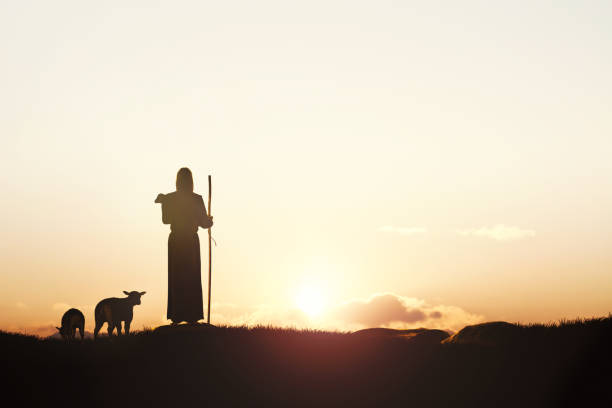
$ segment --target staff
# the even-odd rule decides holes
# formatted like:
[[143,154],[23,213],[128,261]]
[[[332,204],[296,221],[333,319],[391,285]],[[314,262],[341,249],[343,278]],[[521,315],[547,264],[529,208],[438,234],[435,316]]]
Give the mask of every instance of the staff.
[[[211,226],[208,230],[208,237],[209,257],[208,280],[208,300],[207,319],[207,323],[210,324],[211,294],[211,281],[212,261],[212,257],[211,234]],[[211,179],[211,175],[208,175],[208,185],[209,189],[208,200],[208,216],[211,217],[211,196],[212,192]]]

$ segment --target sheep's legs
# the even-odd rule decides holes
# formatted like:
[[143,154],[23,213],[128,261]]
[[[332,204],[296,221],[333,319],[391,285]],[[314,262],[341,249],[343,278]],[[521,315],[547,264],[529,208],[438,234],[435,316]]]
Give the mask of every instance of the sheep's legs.
[[104,323],[100,323],[96,322],[95,328],[94,331],[94,339],[96,339],[99,331],[101,328],[103,324]]
[[125,321],[124,324],[124,331],[126,335],[129,335],[130,325],[131,322]]
[[119,322],[115,324],[115,326],[117,329],[117,335],[120,336],[121,336],[122,332],[121,334],[121,321],[119,321]]

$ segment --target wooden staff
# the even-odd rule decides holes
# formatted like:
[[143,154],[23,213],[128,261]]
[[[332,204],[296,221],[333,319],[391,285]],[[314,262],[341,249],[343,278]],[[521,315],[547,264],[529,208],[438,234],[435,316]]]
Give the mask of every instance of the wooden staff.
[[[211,302],[211,281],[212,261],[212,257],[211,234],[211,226],[208,230],[208,243],[209,253],[208,276],[208,302],[207,319],[207,323],[210,324]],[[211,195],[212,191],[211,180],[211,175],[208,175],[208,185],[209,189],[208,193],[208,216],[211,217]]]

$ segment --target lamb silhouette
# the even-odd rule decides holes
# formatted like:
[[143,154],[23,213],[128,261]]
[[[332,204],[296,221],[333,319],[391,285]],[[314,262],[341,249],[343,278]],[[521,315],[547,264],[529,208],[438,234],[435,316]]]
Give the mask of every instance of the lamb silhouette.
[[64,340],[73,340],[76,336],[76,331],[78,327],[81,339],[82,341],[84,337],[84,331],[85,319],[83,314],[79,309],[72,308],[66,311],[62,317],[61,323],[61,327],[56,327]]
[[131,291],[133,292],[122,291],[128,298],[107,298],[100,301],[95,308],[95,320],[94,339],[97,338],[98,333],[104,323],[109,323],[107,328],[109,337],[112,336],[113,328],[117,328],[117,335],[121,335],[121,323],[123,320],[125,334],[129,334],[130,325],[133,318],[133,306],[141,304],[141,298],[146,292]]

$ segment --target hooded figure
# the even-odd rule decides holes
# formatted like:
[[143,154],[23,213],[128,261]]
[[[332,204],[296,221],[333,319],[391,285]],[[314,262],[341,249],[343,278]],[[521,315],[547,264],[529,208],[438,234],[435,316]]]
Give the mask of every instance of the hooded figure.
[[197,231],[199,226],[208,230],[213,224],[212,217],[208,216],[202,197],[193,192],[193,180],[191,171],[187,168],[182,168],[177,172],[176,191],[165,195],[160,193],[154,202],[162,204],[162,222],[170,225],[171,232],[168,241],[168,300],[167,317],[175,324],[185,321],[194,323],[203,318],[203,303],[201,277],[200,245]]

